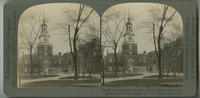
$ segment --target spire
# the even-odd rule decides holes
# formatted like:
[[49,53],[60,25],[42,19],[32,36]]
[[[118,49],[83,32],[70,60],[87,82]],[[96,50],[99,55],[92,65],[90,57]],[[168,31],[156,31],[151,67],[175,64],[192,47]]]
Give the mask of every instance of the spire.
[[126,25],[126,29],[127,31],[131,31],[132,29],[132,25],[130,16],[129,9],[128,11],[128,16]]
[[41,26],[41,30],[40,37],[43,36],[44,36],[48,35],[49,37],[47,29],[48,28],[46,23],[46,19],[43,17],[42,23]]
[[128,9],[128,22],[130,22],[130,11]]
[[43,18],[43,24],[45,24],[46,20],[45,22],[45,18]]
[[130,11],[128,9],[128,16],[127,21],[127,25],[132,25],[131,20]]
[[43,19],[42,26],[43,28],[47,26],[46,23],[46,21],[44,17]]
[[46,16],[44,11],[43,14],[43,21],[42,26],[47,26],[46,23]]

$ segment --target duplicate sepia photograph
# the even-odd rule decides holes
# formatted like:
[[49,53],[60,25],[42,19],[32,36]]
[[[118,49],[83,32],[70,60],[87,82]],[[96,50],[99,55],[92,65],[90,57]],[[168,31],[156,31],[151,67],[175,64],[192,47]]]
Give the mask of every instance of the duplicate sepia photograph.
[[101,17],[95,10],[86,4],[70,3],[47,3],[33,6],[25,10],[20,17],[18,28],[18,88],[55,88],[78,87],[141,87],[183,87],[184,83],[183,60],[184,51],[183,22],[181,16],[177,10],[170,6],[156,3],[124,3],[115,5],[107,9]]

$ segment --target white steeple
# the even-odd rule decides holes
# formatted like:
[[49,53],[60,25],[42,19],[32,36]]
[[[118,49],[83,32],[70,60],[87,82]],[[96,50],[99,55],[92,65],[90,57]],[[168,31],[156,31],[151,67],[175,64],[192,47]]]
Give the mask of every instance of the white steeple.
[[44,45],[49,45],[50,43],[50,36],[48,31],[48,27],[46,23],[46,21],[47,20],[43,19],[43,22],[41,26],[41,30],[39,38],[40,40],[39,44]]
[[133,31],[133,24],[131,23],[131,19],[129,15],[128,16],[128,17],[126,25],[126,31],[124,37],[124,42],[127,43],[135,43],[135,35]]

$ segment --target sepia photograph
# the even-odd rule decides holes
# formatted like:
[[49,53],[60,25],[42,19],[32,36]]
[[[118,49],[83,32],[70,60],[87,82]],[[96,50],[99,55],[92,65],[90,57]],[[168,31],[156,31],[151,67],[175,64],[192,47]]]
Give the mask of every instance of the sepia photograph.
[[21,14],[18,26],[18,54],[17,58],[18,78],[18,88],[56,88],[79,87],[85,87],[89,88],[100,87],[162,87],[184,87],[184,65],[183,61],[184,51],[184,41],[183,22],[180,13],[174,8],[165,4],[151,3],[124,3],[115,5],[107,9],[101,17],[92,7],[85,4],[71,3],[47,3],[33,6],[27,9]]

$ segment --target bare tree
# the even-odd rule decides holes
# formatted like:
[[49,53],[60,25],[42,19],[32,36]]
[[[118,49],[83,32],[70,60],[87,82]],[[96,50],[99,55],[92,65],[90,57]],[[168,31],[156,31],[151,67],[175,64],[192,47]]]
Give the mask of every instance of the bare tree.
[[[34,65],[33,64],[33,51],[36,47],[37,42],[40,31],[41,27],[40,29],[40,24],[39,19],[35,16],[28,16],[30,17],[25,17],[20,20],[19,31],[21,39],[20,38],[22,46],[27,48],[25,49],[28,49],[29,53],[29,57],[30,71],[31,69],[30,75],[33,76]],[[29,19],[26,19],[27,18]]]
[[103,31],[104,35],[103,33],[105,39],[105,43],[106,43],[113,49],[114,55],[114,64],[115,74],[117,74],[118,70],[118,63],[117,56],[118,58],[117,52],[120,41],[123,37],[125,33],[125,19],[121,18],[122,19],[118,18],[120,19],[116,19],[112,21],[112,28],[111,25],[109,23],[106,25],[105,21],[104,24],[105,22]]
[[[154,23],[152,25],[153,30],[152,30],[154,46],[156,55],[158,60],[158,64],[159,76],[157,77],[162,78],[162,56],[161,41],[163,40],[164,30],[167,25],[172,19],[176,13],[176,10],[175,10],[171,13],[172,14],[168,16],[167,14],[169,9],[169,6],[165,5],[163,7],[162,13],[160,13],[161,15],[162,16],[158,17],[153,16],[154,20]],[[155,25],[159,26],[158,27],[157,29]],[[156,10],[152,10],[153,13]],[[157,37],[156,34],[156,30],[157,32]]]
[[[178,59],[175,61],[177,62],[176,66],[172,66],[173,63],[175,62],[173,61],[170,61],[173,57],[175,53],[176,54],[177,51],[181,51],[182,47],[182,44],[180,44],[184,42],[177,42],[181,40],[176,40],[178,39],[182,39],[183,37],[183,30],[180,24],[174,23],[171,24],[174,30],[173,31],[172,35],[168,38],[165,37],[163,40],[165,40],[165,41],[167,44],[172,43],[170,44],[174,43],[173,45],[175,46],[171,47],[170,48],[169,50],[169,46],[164,48],[167,49],[167,47],[169,51],[167,51],[164,53],[166,56],[162,58],[168,58],[166,59],[168,62],[169,63],[171,64],[166,64],[167,70],[167,78],[169,75],[170,69],[174,68],[176,67],[177,69],[176,69],[178,73],[178,63],[179,63]],[[174,76],[176,76],[176,72],[175,69],[173,70]],[[170,62],[174,62],[172,63]],[[178,57],[175,57],[176,58]],[[163,72],[164,74],[164,71]]]
[[[80,34],[82,34],[82,32],[80,32],[80,30],[83,26],[85,23],[86,25],[86,23],[93,12],[93,9],[90,9],[90,11],[86,11],[88,10],[88,7],[84,4],[80,4],[79,8],[78,10],[74,10],[75,16],[71,17],[67,17],[69,22],[71,23],[65,23],[64,28],[67,29],[68,39],[68,43],[70,47],[70,51],[73,58],[74,68],[74,79],[77,80],[78,78],[78,48],[78,44],[77,44],[80,39],[79,38]],[[71,11],[65,11],[65,14],[72,14]]]

